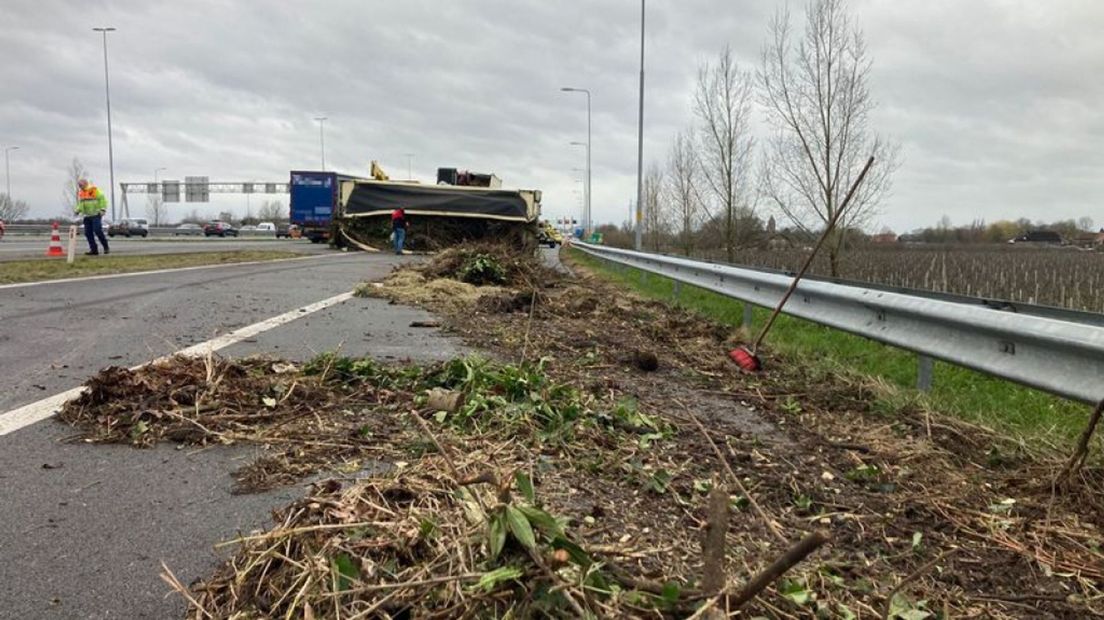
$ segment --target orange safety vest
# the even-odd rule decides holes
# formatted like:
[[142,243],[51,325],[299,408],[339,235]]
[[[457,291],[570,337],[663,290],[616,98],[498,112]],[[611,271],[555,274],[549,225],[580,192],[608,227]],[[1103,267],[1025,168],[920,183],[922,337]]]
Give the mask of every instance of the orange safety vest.
[[79,200],[91,200],[96,198],[96,190],[97,188],[93,185],[88,185],[85,189],[79,190],[78,195]]

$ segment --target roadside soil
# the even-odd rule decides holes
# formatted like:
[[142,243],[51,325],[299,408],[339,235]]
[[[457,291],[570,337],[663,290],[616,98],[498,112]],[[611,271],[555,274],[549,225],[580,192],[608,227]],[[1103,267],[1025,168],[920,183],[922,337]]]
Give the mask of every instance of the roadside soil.
[[[1102,472],[1085,469],[1073,490],[1050,486],[1060,462],[989,432],[922,408],[886,411],[876,383],[822,365],[765,353],[767,370],[745,375],[725,355],[743,336],[683,308],[639,298],[571,264],[573,279],[529,261],[488,247],[460,256],[446,252],[423,266],[405,268],[360,292],[425,306],[490,360],[462,359],[428,367],[391,367],[325,355],[300,369],[277,360],[172,362],[135,373],[110,368],[91,382],[92,391],[62,414],[91,441],[255,443],[266,453],[236,474],[243,491],[316,479],[305,498],[275,515],[274,528],[242,537],[235,557],[210,578],[185,586],[166,571],[165,580],[191,603],[190,617],[268,616],[415,617],[501,616],[700,617],[725,613],[776,618],[1083,618],[1104,613],[1099,585],[1104,579]],[[737,602],[746,583],[800,540],[817,531],[829,540],[741,608]],[[728,529],[707,505],[714,488],[727,499]],[[719,574],[723,587],[717,592],[704,585]]]

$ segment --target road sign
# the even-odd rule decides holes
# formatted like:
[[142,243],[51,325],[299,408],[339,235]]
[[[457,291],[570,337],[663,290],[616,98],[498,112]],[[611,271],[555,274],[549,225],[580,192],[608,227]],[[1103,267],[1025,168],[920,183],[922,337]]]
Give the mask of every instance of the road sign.
[[209,196],[208,177],[204,176],[191,176],[185,178],[185,202],[209,202]]
[[171,202],[176,203],[180,203],[180,181],[169,180],[161,182],[163,201],[167,203]]

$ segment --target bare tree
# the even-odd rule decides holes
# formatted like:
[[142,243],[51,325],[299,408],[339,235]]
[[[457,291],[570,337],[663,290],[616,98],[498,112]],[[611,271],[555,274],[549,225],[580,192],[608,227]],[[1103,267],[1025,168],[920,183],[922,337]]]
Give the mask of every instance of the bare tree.
[[74,157],[70,163],[66,170],[66,177],[63,186],[62,204],[66,209],[69,217],[76,213],[77,198],[79,190],[78,182],[82,179],[87,178],[88,171],[78,158]]
[[26,202],[19,200],[14,200],[6,194],[0,194],[0,220],[10,222],[24,218],[30,209]]
[[152,193],[147,196],[146,214],[150,224],[153,226],[161,226],[168,223],[168,207],[164,202],[162,196],[158,193]]
[[288,221],[289,215],[288,211],[284,206],[282,202],[278,200],[273,200],[264,202],[259,209],[257,216],[259,221],[270,222]]
[[663,172],[657,163],[652,162],[645,172],[643,180],[643,238],[642,243],[656,252],[660,252],[663,239],[668,233],[668,209],[662,191],[664,180]]
[[705,211],[700,194],[699,179],[699,164],[692,137],[681,131],[676,135],[669,152],[664,190],[666,201],[670,206],[676,230],[677,245],[684,255],[691,256],[695,244],[695,232],[705,217]]
[[837,225],[837,231],[827,244],[832,275],[839,276],[839,257],[844,245],[845,231],[866,226],[891,187],[891,176],[897,165],[898,146],[869,131],[869,114],[874,106],[867,87],[871,63],[867,55],[863,34],[848,14],[843,0],[814,0],[808,5],[805,35],[795,41],[787,11],[780,11],[771,22],[769,39],[763,51],[759,78],[762,102],[775,132],[768,144],[763,170],[764,194],[797,227],[808,234],[824,227],[835,215],[848,190],[870,156],[874,156],[876,162]]
[[752,153],[754,142],[750,129],[753,80],[751,72],[740,70],[728,46],[721,52],[715,65],[707,64],[700,69],[694,99],[694,110],[700,122],[699,133],[701,145],[700,158],[702,173],[710,193],[716,202],[723,225],[723,238],[727,260],[734,261],[739,241],[739,223],[742,218],[754,213],[753,186],[751,176]]

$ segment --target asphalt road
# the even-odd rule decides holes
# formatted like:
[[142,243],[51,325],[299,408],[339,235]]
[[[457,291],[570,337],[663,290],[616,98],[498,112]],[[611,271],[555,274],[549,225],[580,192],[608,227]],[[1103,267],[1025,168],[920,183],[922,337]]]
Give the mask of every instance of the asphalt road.
[[[332,252],[327,244],[313,244],[303,238],[295,240],[260,238],[223,238],[181,237],[177,238],[163,237],[145,239],[116,237],[108,240],[112,255],[165,254],[212,251],[255,250],[284,250],[307,254],[320,254]],[[49,237],[5,237],[0,243],[0,261],[40,258],[44,255],[49,243]],[[77,251],[82,254],[89,249],[83,236],[78,236]],[[63,236],[63,248],[67,243],[67,237]]]
[[[269,511],[302,494],[298,487],[260,495],[231,496],[229,472],[250,455],[248,448],[152,449],[62,443],[74,431],[50,418],[0,437],[0,541],[0,618],[179,618],[185,606],[158,577],[163,560],[184,584],[211,572],[218,559],[211,545],[269,523]],[[353,253],[284,262],[0,289],[0,414],[73,387],[106,365],[133,366],[213,337],[348,291],[358,282],[384,277],[398,262],[413,258]],[[424,312],[378,300],[352,298],[235,344],[220,353],[234,356],[266,352],[297,360],[339,347],[344,354],[420,360],[448,358],[463,350],[460,343],[435,331],[409,327],[411,321],[431,318]]]

